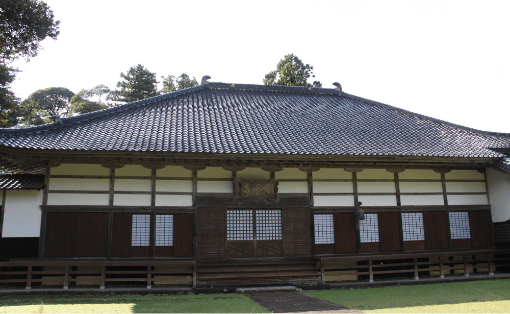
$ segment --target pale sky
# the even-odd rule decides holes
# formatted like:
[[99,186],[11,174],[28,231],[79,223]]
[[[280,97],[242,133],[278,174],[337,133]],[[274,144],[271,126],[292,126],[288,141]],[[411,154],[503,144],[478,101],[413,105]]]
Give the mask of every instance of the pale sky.
[[507,95],[510,85],[510,1],[316,1],[181,1],[45,0],[61,22],[59,39],[42,41],[43,50],[27,64],[21,60],[15,64],[21,69],[13,86],[14,91],[22,100],[36,90],[51,87],[66,87],[76,93],[103,83],[114,89],[121,73],[140,63],[159,77],[186,73],[198,80],[204,75],[210,75],[213,82],[263,84],[264,75],[274,69],[279,60],[291,52],[314,67],[316,78],[327,88],[333,88],[332,83],[339,81],[345,92],[439,119],[481,130],[510,133],[510,102]]

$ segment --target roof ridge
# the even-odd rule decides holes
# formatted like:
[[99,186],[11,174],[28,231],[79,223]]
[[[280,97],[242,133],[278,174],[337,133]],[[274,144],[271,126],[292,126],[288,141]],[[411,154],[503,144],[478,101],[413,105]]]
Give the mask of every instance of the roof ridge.
[[14,129],[6,129],[0,128],[0,136],[12,134],[34,133],[53,129],[57,129],[60,127],[73,124],[78,123],[99,117],[130,109],[136,107],[179,96],[206,88],[207,85],[199,85],[197,86],[153,97],[124,104],[118,106],[83,114],[76,116],[61,118],[62,125],[57,122],[42,125],[24,128]]
[[489,136],[493,136],[506,138],[510,138],[510,133],[506,133],[485,131],[480,130],[449,122],[447,121],[431,117],[410,111],[400,108],[389,105],[384,103],[361,97],[343,92],[342,95],[352,99],[357,100],[371,104],[385,109],[398,111],[405,114],[410,115],[426,120],[440,124],[449,126],[461,129],[470,132],[476,133],[482,135]]

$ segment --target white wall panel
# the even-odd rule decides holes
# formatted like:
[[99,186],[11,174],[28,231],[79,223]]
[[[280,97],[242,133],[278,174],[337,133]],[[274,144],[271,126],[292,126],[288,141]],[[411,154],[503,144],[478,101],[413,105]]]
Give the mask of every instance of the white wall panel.
[[401,194],[402,193],[434,193],[434,192],[438,193],[442,193],[442,183],[440,182],[400,182],[399,185]]
[[48,193],[48,205],[102,205],[109,206],[109,194],[88,194],[66,193]]
[[158,177],[181,177],[192,178],[192,171],[188,170],[181,166],[166,166],[165,168],[157,170],[157,173],[156,173]]
[[151,206],[151,195],[123,194],[115,194],[114,197],[114,206]]
[[353,193],[353,186],[352,182],[314,182],[313,185],[313,192],[316,193]]
[[399,179],[420,179],[437,180],[441,180],[441,174],[437,173],[432,170],[411,169],[407,169],[399,174]]
[[198,181],[197,184],[197,192],[200,193],[233,193],[233,185],[231,181]]
[[151,170],[143,167],[144,166],[138,165],[125,165],[124,167],[115,169],[115,175],[118,176],[151,176]]
[[278,192],[279,194],[292,193],[301,193],[305,194],[308,193],[308,182],[279,182],[278,187]]
[[232,173],[233,172],[224,170],[222,167],[207,167],[207,168],[203,170],[197,171],[197,177],[200,178],[232,178]]
[[351,172],[346,172],[345,170],[338,168],[323,168],[313,173],[312,172],[313,179],[352,179],[352,175]]
[[362,171],[357,173],[357,179],[394,179],[394,173],[390,173],[385,169],[365,169]]
[[393,182],[358,182],[357,184],[359,193],[395,193],[395,183]]
[[448,204],[451,205],[486,205],[488,204],[486,195],[448,195]]
[[362,201],[362,206],[396,206],[397,204],[395,195],[359,195],[358,198],[361,203]]
[[40,237],[41,212],[40,206],[42,203],[43,191],[29,190],[7,190],[4,216],[3,237]]
[[306,180],[307,178],[307,173],[302,171],[297,168],[285,168],[281,171],[275,172],[275,177],[277,180],[282,179],[301,179]]
[[315,196],[314,194],[314,206],[354,206],[354,197],[350,195],[334,196]]
[[486,192],[486,187],[484,182],[448,182],[447,180],[446,185],[446,189],[447,193],[452,192]]
[[157,180],[156,183],[156,191],[159,192],[192,192],[192,180]]
[[484,180],[485,177],[484,174],[479,172],[475,170],[452,170],[452,171],[445,174],[445,179],[448,180]]
[[49,178],[49,190],[85,190],[108,191],[109,189],[109,185],[110,181],[107,179],[86,179],[64,178]]
[[192,196],[190,195],[156,195],[156,206],[192,206]]
[[442,195],[401,195],[401,205],[405,206],[409,206],[434,205],[444,205],[444,200]]
[[151,191],[151,180],[145,179],[115,179],[114,186],[114,190],[117,191]]
[[270,172],[265,171],[260,168],[255,168],[250,167],[236,173],[238,179],[258,179],[269,180],[270,178]]
[[63,164],[58,167],[54,167],[50,169],[50,175],[93,175],[110,176],[110,170],[100,165],[92,164]]
[[492,216],[494,222],[501,222],[506,221],[510,219],[510,176],[499,172],[493,169],[487,169],[487,178],[488,182],[490,199],[492,207]]

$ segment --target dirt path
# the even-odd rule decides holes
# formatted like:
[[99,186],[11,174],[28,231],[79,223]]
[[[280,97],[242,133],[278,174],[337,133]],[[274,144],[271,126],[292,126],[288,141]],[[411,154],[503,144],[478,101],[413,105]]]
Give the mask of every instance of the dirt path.
[[267,292],[265,293],[248,293],[245,295],[253,300],[268,310],[274,313],[281,313],[316,312],[326,311],[330,313],[362,313],[333,303],[309,296],[303,294],[298,292]]

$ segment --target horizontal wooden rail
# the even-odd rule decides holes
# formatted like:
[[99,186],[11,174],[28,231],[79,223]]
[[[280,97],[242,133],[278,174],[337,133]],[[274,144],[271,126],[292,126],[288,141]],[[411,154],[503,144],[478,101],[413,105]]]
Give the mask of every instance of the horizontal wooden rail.
[[[414,279],[419,281],[419,275],[425,273],[438,273],[440,278],[444,278],[446,271],[454,270],[456,274],[462,273],[466,276],[475,269],[478,271],[482,270],[489,273],[489,275],[493,275],[496,267],[507,267],[510,262],[510,249],[487,249],[483,250],[429,252],[415,253],[381,254],[346,256],[329,256],[316,258],[316,261],[320,261],[321,277],[324,284],[329,277],[343,277],[338,281],[349,280],[356,276],[369,275],[369,282],[373,282],[375,275],[414,273]],[[508,255],[508,257],[499,257],[495,258],[494,255]]]
[[[26,283],[26,289],[31,289],[33,283],[62,285],[64,289],[68,289],[70,282],[94,285],[100,286],[100,289],[105,289],[106,282],[110,283],[133,282],[147,282],[147,289],[151,289],[153,284],[170,283],[179,284],[191,281],[191,288],[196,288],[196,261],[88,261],[56,260],[34,260],[32,261],[18,261],[0,262],[0,283],[18,283],[22,282]],[[152,268],[159,267],[189,267],[189,270],[157,270]],[[87,270],[73,269],[80,267],[97,268],[96,270],[86,269]],[[133,270],[127,269],[123,270],[118,268],[131,268],[138,267],[142,269]],[[34,267],[43,268],[43,270],[34,270]],[[51,269],[44,270],[45,266]],[[8,268],[14,268],[12,271]],[[27,270],[19,270],[23,268]],[[162,275],[163,277],[157,278]]]

